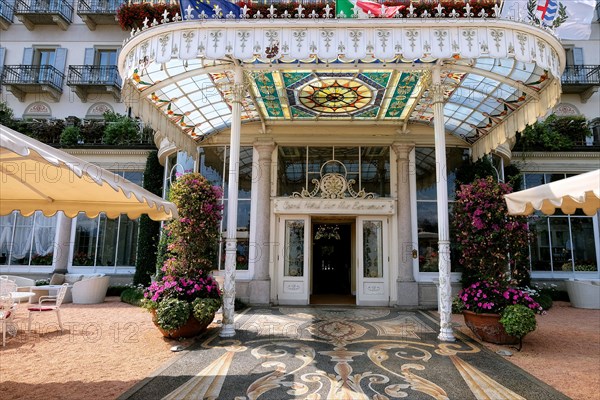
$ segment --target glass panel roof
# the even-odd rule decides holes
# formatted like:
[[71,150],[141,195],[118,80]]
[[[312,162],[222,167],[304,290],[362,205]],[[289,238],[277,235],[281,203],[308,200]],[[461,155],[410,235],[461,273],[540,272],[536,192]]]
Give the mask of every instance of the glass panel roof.
[[[311,59],[315,68],[307,69],[297,68],[296,64],[273,62],[274,68],[266,70],[245,70],[245,78],[247,90],[242,105],[242,121],[262,120],[265,124],[272,120],[288,121],[297,120],[397,120],[431,124],[433,119],[432,98],[428,90],[431,80],[430,73],[424,66],[433,60],[411,60],[412,68],[404,71],[386,68],[381,60],[373,60],[367,65],[363,63],[360,68],[335,69],[335,65],[346,63],[339,59],[324,65],[317,59]],[[475,60],[454,60],[441,70],[445,101],[444,109],[446,130],[471,143],[486,134],[504,118],[528,100],[528,96],[540,90],[549,74],[541,68],[512,59],[479,58]],[[194,59],[189,61],[173,60],[165,64],[147,63],[134,70],[131,80],[135,87],[185,133],[199,140],[231,125],[232,83],[231,61]],[[407,63],[398,58],[385,63]],[[452,72],[452,65],[460,67],[458,72]],[[255,59],[254,64],[263,64]]]

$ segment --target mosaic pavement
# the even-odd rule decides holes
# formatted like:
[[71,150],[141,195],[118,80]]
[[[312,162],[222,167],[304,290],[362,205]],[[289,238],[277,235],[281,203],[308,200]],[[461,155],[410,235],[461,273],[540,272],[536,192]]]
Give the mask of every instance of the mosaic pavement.
[[237,335],[230,339],[220,339],[217,330],[210,331],[179,358],[123,395],[120,399],[195,399],[247,400],[260,399],[352,400],[421,399],[545,399],[568,399],[557,391],[467,338],[460,338],[456,343],[443,343],[436,340],[438,328],[436,321],[424,312],[410,312],[384,308],[299,307],[252,308],[239,315],[236,321]]

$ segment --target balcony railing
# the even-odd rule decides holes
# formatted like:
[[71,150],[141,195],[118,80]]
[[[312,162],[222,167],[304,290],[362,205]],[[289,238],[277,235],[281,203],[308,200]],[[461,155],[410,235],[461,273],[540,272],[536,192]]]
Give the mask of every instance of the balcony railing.
[[117,17],[117,12],[119,8],[124,2],[126,0],[79,0],[78,5],[77,12],[80,17],[86,24],[90,30],[95,30],[97,25],[117,25],[118,22]]
[[561,78],[563,93],[568,94],[578,94],[582,102],[584,103],[597,91],[600,86],[600,66],[596,65],[567,65]]
[[72,23],[73,11],[73,6],[66,0],[15,0],[15,14],[26,26],[29,30],[33,30],[36,24],[57,24],[65,31],[68,24]]
[[14,7],[12,3],[6,0],[0,0],[0,28],[6,30],[9,25],[12,24],[14,15]]
[[600,65],[570,65],[566,66],[561,79],[563,85],[574,85],[578,84],[583,85],[600,85]]
[[111,93],[116,101],[120,101],[121,84],[122,82],[116,66],[72,65],[69,69],[67,81],[67,85],[71,87],[82,101],[87,101],[88,94],[96,94]]
[[33,66],[27,65],[5,65],[0,80],[5,87],[23,101],[25,93],[34,93],[42,91],[46,91],[56,99],[60,97],[65,76],[62,72],[50,65]]
[[124,0],[79,0],[77,10],[78,14],[110,14],[114,15],[118,9],[124,2]]
[[67,81],[67,85],[113,85],[121,87],[121,78],[118,72],[117,66],[99,66],[83,65],[73,66],[70,66]]

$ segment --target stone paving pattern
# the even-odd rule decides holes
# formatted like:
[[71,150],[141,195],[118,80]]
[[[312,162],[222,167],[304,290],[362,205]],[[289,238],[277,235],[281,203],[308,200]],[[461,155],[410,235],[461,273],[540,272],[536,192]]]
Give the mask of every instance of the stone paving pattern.
[[455,343],[437,341],[438,324],[428,313],[419,311],[403,311],[387,308],[332,307],[285,307],[248,309],[236,318],[236,337],[222,340],[216,330],[210,331],[184,354],[158,373],[123,395],[121,399],[211,399],[234,400],[266,399],[380,400],[401,398],[420,399],[545,399],[568,399],[564,395],[466,337],[459,337]]

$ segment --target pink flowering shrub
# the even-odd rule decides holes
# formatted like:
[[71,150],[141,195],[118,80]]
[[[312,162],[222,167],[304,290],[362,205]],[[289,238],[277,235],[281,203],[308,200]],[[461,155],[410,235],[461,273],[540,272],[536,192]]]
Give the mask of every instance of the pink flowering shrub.
[[[222,193],[220,187],[212,186],[200,173],[188,173],[178,177],[170,189],[169,198],[178,208],[179,218],[168,222],[163,229],[163,236],[161,240],[162,252],[156,280],[144,292],[144,305],[149,309],[156,309],[158,320],[173,320],[167,315],[160,314],[184,310],[190,313],[194,310],[197,299],[216,299],[210,303],[210,311],[214,313],[221,305],[221,293],[217,283],[209,274],[217,253],[220,237],[219,229],[222,207],[220,203]],[[161,307],[161,302],[172,299],[189,303],[190,307]],[[177,321],[187,321],[187,317],[177,318]],[[173,325],[169,324],[169,329],[173,329]]]
[[162,299],[173,298],[190,302],[197,298],[220,298],[220,290],[216,281],[210,276],[203,277],[200,274],[193,277],[176,277],[172,275],[164,275],[160,281],[152,282],[145,292],[145,298],[152,302],[157,303]]
[[466,272],[473,279],[467,284],[480,280],[486,280],[490,281],[504,279],[508,274],[510,266],[510,277],[517,282],[528,276],[528,246],[530,239],[526,217],[509,215],[503,195],[513,192],[510,185],[496,182],[493,177],[476,179],[472,184],[462,185],[458,192],[453,211],[453,225],[458,249],[461,254],[459,261],[464,267]]
[[499,281],[481,281],[474,283],[460,291],[458,295],[458,300],[462,303],[463,309],[477,313],[501,313],[508,305],[523,305],[537,313],[541,313],[544,309],[532,298],[528,292],[520,289],[511,287]]
[[[163,233],[166,239],[166,260],[162,267],[162,274],[193,275],[200,271],[207,271],[211,269],[217,253],[220,236],[219,228],[222,215],[222,207],[220,203],[222,192],[220,188],[212,185],[199,173],[188,173],[178,177],[171,187],[169,194],[170,200],[178,206],[179,219],[174,220],[165,225]],[[168,263],[168,256],[175,256],[177,263]]]

